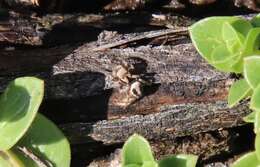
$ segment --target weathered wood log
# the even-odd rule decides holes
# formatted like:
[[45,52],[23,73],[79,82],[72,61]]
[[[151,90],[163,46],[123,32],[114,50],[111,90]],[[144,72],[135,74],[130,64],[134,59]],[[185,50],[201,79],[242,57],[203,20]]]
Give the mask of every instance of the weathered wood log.
[[38,24],[36,19],[28,15],[19,14],[14,12],[10,12],[3,10],[2,12],[1,10],[0,25],[0,42],[2,43],[31,44],[35,44],[37,45],[41,43],[40,40],[40,35],[37,28],[39,24]]
[[[202,167],[221,167],[218,165],[222,165],[224,167],[230,166],[238,157],[237,155],[234,159],[234,155],[244,154],[247,150],[253,149],[250,142],[253,142],[253,135],[252,129],[247,126],[241,127],[230,129],[214,131],[214,132],[203,133],[196,135],[179,138],[171,141],[157,141],[156,143],[152,142],[150,143],[154,152],[156,159],[161,159],[169,155],[183,153],[190,154],[194,154],[199,156],[198,166]],[[122,151],[118,149],[110,155],[100,158],[100,157],[95,160],[89,164],[89,167],[101,167],[106,166],[111,167],[115,167],[120,166],[121,158],[120,151]],[[247,138],[249,140],[243,140]],[[222,163],[215,163],[220,162]]]
[[254,0],[233,0],[235,6],[240,7],[245,7],[252,10],[259,12],[260,11],[259,2],[260,1]]
[[39,4],[39,0],[0,0],[0,5],[6,7],[11,7],[20,8],[25,7],[23,8],[30,7],[37,7],[41,4]]
[[[180,44],[173,46],[144,46],[121,49],[112,49],[105,51],[95,51],[98,46],[117,41],[121,39],[131,39],[139,34],[130,34],[125,36],[117,35],[96,42],[88,43],[77,48],[67,46],[48,49],[44,48],[39,48],[27,50],[1,51],[0,55],[1,83],[0,90],[3,90],[7,83],[15,77],[23,75],[31,75],[38,76],[45,79],[46,83],[46,99],[71,99],[84,98],[97,95],[103,95],[107,90],[112,92],[102,100],[106,110],[97,111],[98,107],[92,105],[86,106],[85,110],[80,112],[75,116],[87,118],[89,113],[87,112],[89,108],[97,112],[101,118],[106,120],[92,124],[86,123],[82,123],[68,124],[64,126],[65,130],[73,139],[77,144],[86,141],[86,136],[92,136],[95,140],[107,143],[118,143],[122,142],[132,133],[137,132],[149,139],[170,139],[180,136],[184,136],[209,131],[215,130],[219,128],[236,126],[242,124],[241,118],[250,112],[244,103],[237,107],[230,109],[227,107],[226,100],[227,90],[234,79],[229,74],[225,74],[216,71],[205,62],[198,54],[188,40],[183,40],[176,42]],[[146,86],[140,83],[143,88],[140,97],[137,97],[130,91],[135,81],[127,83],[119,83],[112,74],[112,71],[123,62],[131,60],[138,60],[139,64],[135,64],[140,73],[135,73],[151,84]],[[144,38],[147,34],[154,33],[160,33],[173,30],[160,31],[145,33]],[[81,121],[92,121],[88,119]],[[76,114],[71,111],[71,115]],[[140,40],[143,42],[152,42]]]
[[259,2],[256,0],[231,0],[233,1],[227,0],[222,1],[212,0],[191,0],[187,1],[173,0],[167,0],[163,1],[151,0],[147,1],[143,0],[114,0],[100,1],[102,0],[88,1],[58,0],[1,0],[0,5],[14,9],[29,8],[41,9],[50,12],[75,12],[84,11],[91,12],[96,11],[94,12],[101,11],[115,11],[144,10],[148,8],[153,9],[161,9],[162,11],[163,6],[167,5],[167,8],[173,10],[181,10],[185,8],[189,8],[192,4],[192,7],[200,6],[204,6],[213,4],[218,7],[220,2],[221,6],[227,10],[227,6],[245,7],[254,11],[259,11]]
[[[101,141],[107,144],[120,143],[125,141],[128,137],[134,133],[138,133],[144,136],[148,139],[155,140],[171,140],[177,137],[184,136],[188,136],[225,127],[229,127],[242,125],[242,121],[241,118],[247,114],[247,108],[240,106],[232,110],[228,110],[225,102],[218,102],[216,103],[211,103],[205,106],[200,104],[190,105],[185,106],[185,104],[169,106],[169,108],[156,114],[151,114],[143,116],[139,115],[131,116],[123,116],[127,118],[117,118],[119,119],[98,122],[93,124],[85,123],[72,123],[61,126],[68,135],[73,143],[83,143],[88,142],[89,136],[98,141]],[[133,114],[134,113],[129,113],[126,115]],[[124,115],[122,112],[120,115]]]
[[33,13],[23,14],[11,11],[1,11],[0,26],[0,42],[6,44],[6,49],[11,50],[10,46],[16,44],[37,45],[50,46],[64,44],[69,44],[77,42],[82,42],[95,41],[100,32],[105,29],[107,30],[112,29],[115,31],[132,31],[128,28],[132,27],[133,31],[141,27],[145,29],[144,27],[151,29],[154,27],[171,27],[169,28],[186,27],[190,25],[195,21],[190,18],[176,15],[167,14],[158,15],[147,12],[138,12],[126,14],[77,14],[76,15],[68,14],[63,15],[59,14],[48,15],[40,17]]
[[[230,85],[235,79],[232,75],[218,72],[206,63],[198,54],[184,33],[178,33],[173,30],[163,30],[159,31],[121,35],[107,32],[100,36],[99,41],[91,42],[78,46],[60,46],[49,48],[35,47],[37,48],[23,49],[18,47],[13,50],[2,49],[0,53],[0,92],[4,89],[9,81],[19,76],[30,75],[41,77],[46,81],[46,105],[50,101],[86,99],[87,103],[81,111],[74,110],[56,111],[56,106],[48,108],[44,111],[52,120],[59,119],[56,115],[67,115],[66,123],[60,126],[73,144],[91,144],[99,142],[111,145],[123,143],[132,133],[138,133],[144,136],[160,148],[159,141],[175,141],[179,137],[188,136],[219,129],[242,125],[242,117],[249,113],[246,101],[231,109],[227,108],[226,99],[227,91]],[[112,74],[118,66],[122,67],[125,62],[133,65],[134,71],[129,71],[128,82],[123,82]],[[134,76],[146,82],[140,82],[141,95],[137,97],[130,90],[137,80]],[[102,105],[93,103],[90,99],[94,97],[98,98]],[[169,40],[172,45],[162,45]],[[221,148],[226,149],[226,147],[217,147],[214,151]],[[166,38],[160,34],[167,34]],[[113,43],[117,45],[106,45]]]
[[[128,34],[124,35],[108,31],[101,33],[97,41],[80,44],[66,45],[47,48],[41,47],[33,47],[23,48],[15,45],[11,50],[4,47],[0,50],[0,93],[4,90],[8,82],[16,77],[27,75],[37,76],[46,80],[46,89],[45,106],[42,110],[47,116],[56,122],[64,123],[60,126],[73,144],[84,144],[91,145],[100,142],[108,145],[121,144],[133,133],[139,133],[151,141],[158,152],[164,154],[173,153],[161,147],[177,142],[180,137],[201,135],[200,133],[242,125],[243,123],[241,118],[250,112],[245,101],[235,108],[228,108],[226,102],[227,90],[236,78],[231,75],[218,72],[206,63],[197,53],[184,32],[173,30],[162,30],[158,31]],[[127,78],[121,78],[114,73],[115,69],[124,67],[125,63],[133,65],[133,69],[128,70]],[[230,147],[222,143],[227,141],[229,134],[215,143],[217,147],[212,148],[212,152],[218,153]],[[203,156],[209,157],[210,151],[204,147],[199,152],[205,151]],[[57,112],[57,105],[64,105],[59,101],[65,101],[65,105]],[[19,34],[10,41],[3,41],[11,43],[20,38]],[[37,42],[27,43],[33,45],[41,45],[41,39]],[[73,103],[76,107],[80,102],[81,108],[68,107]],[[20,42],[26,45],[26,40]],[[133,87],[139,84],[140,87]],[[214,137],[209,141],[214,141]],[[179,152],[183,152],[182,147]],[[52,106],[48,105],[53,102]]]

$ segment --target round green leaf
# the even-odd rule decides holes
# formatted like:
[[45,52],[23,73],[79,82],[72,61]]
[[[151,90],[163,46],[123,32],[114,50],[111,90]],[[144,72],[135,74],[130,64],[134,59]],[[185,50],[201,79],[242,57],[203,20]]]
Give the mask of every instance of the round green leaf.
[[0,167],[26,167],[20,160],[20,159],[16,157],[17,156],[10,151],[0,151]]
[[144,165],[142,164],[146,161],[150,161],[154,162],[155,160],[152,153],[150,146],[147,140],[141,136],[136,134],[134,134],[126,141],[123,147],[122,156],[122,164],[125,165],[133,164],[137,164]]
[[260,69],[260,56],[252,56],[244,58],[244,76],[251,88],[255,89],[258,86],[260,82],[260,77],[259,73]]
[[23,136],[33,121],[43,98],[44,88],[44,84],[42,80],[32,77],[24,77],[22,78],[18,78],[11,82],[5,91],[0,98],[0,150],[7,150],[17,143],[19,139]]
[[221,44],[215,48],[212,53],[211,57],[211,61],[214,63],[223,62],[227,62],[225,61],[230,59],[228,58],[232,57],[231,53],[228,50],[226,46],[227,45]]
[[250,87],[245,79],[241,79],[241,80],[236,81],[231,87],[229,91],[228,99],[228,103],[229,107],[232,107],[239,103],[239,101],[240,101],[248,95],[251,90],[251,87]]
[[208,18],[201,20],[198,22],[192,25],[189,29],[191,39],[194,45],[197,50],[205,59],[211,63],[211,56],[214,49],[225,42],[223,39],[222,32],[222,28],[224,23],[229,22],[233,22],[237,20],[239,20],[242,18],[234,17],[208,17]]
[[[29,129],[22,139],[18,142],[17,146],[24,147],[28,148],[30,150],[36,155],[42,159],[44,159],[51,163],[54,167],[70,167],[71,152],[69,143],[66,138],[63,134],[57,127],[56,125],[52,123],[52,122],[42,115],[38,113],[34,121]],[[21,152],[16,149],[12,149],[17,155],[26,165],[26,167],[37,167],[36,163],[34,162],[30,159],[24,156]]]
[[196,165],[198,157],[193,155],[189,155],[181,154],[179,155],[171,156],[163,159],[159,161],[159,166],[162,167],[168,167],[172,166],[181,167],[196,167]]
[[216,47],[216,51],[215,49],[212,54],[213,54],[212,57],[212,61],[211,65],[215,67],[217,69],[224,72],[230,72],[241,73],[242,69],[240,65],[241,61],[240,62],[241,57],[240,59],[241,56],[237,55],[233,55],[223,60],[216,61],[216,56],[217,58],[220,54],[219,50],[218,52]]
[[223,24],[222,31],[222,35],[223,39],[226,43],[226,45],[229,51],[233,53],[235,53],[239,51],[239,49],[241,49],[243,42],[244,44],[245,37],[242,35],[238,33],[240,32],[236,31],[236,29],[230,24],[232,23],[227,22]]
[[242,52],[239,52],[237,56],[236,57],[233,62],[231,62],[230,68],[233,70],[229,72],[242,73],[243,71],[243,67],[244,69],[243,65],[244,65],[243,61],[243,57]]
[[260,102],[259,104],[260,96],[260,85],[255,89],[254,90],[253,95],[252,95],[250,103],[250,108],[257,111],[258,112],[260,112]]
[[236,161],[234,163],[231,167],[258,167],[259,163],[260,163],[257,158],[257,156],[255,152],[250,152],[252,153],[249,153],[243,156]]
[[213,50],[211,57],[211,65],[215,67],[217,69],[224,72],[233,72],[240,73],[242,70],[242,68],[237,68],[236,64],[240,62],[241,56],[238,54],[236,54],[232,55],[228,50],[226,46],[227,45],[221,44]]
[[248,34],[251,29],[254,28],[250,21],[249,21],[245,19],[241,18],[231,23],[232,27],[234,27],[235,30],[245,38]]
[[252,28],[249,32],[247,36],[245,41],[243,55],[246,56],[250,56],[255,53],[259,53],[260,36],[260,28]]

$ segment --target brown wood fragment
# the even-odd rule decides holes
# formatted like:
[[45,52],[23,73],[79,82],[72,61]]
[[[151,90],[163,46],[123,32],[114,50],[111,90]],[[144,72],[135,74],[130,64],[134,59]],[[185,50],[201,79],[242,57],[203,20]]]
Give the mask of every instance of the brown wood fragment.
[[188,35],[187,29],[185,28],[178,30],[171,30],[163,32],[160,32],[152,34],[148,34],[143,36],[139,36],[128,40],[122,40],[111,44],[107,44],[103,46],[98,47],[93,49],[93,51],[102,51],[113,48],[118,47],[131,43],[137,42],[143,40],[150,40],[155,38],[164,37],[162,36],[167,37],[169,35],[174,35],[178,36],[184,35]]
[[11,11],[1,11],[2,19],[0,19],[0,42],[10,45],[15,44],[38,45],[50,46],[68,43],[87,41],[94,41],[103,29],[113,29],[121,31],[125,31],[123,27],[127,25],[137,28],[139,27],[137,26],[151,28],[155,26],[175,28],[189,26],[194,21],[189,18],[175,15],[163,15],[165,19],[159,19],[151,13],[145,12],[140,12],[125,14],[106,14],[102,15],[94,14],[79,14],[75,15],[69,14],[52,14],[40,17],[35,15],[34,13],[23,14]]
[[104,6],[104,9],[107,10],[112,11],[129,10],[134,10],[144,8],[144,6],[146,3],[146,1],[144,0],[113,0],[113,1],[108,4],[109,5]]
[[217,1],[215,0],[189,0],[189,2],[191,2],[193,4],[200,5],[204,5],[211,4]]
[[[226,100],[227,91],[234,80],[229,74],[224,74],[215,70],[206,63],[198,54],[188,39],[179,44],[168,46],[144,46],[121,49],[111,49],[104,52],[97,51],[93,51],[100,43],[104,44],[119,41],[123,38],[128,39],[132,39],[136,36],[146,36],[146,34],[155,34],[152,32],[138,34],[118,35],[105,41],[87,43],[77,48],[73,47],[64,46],[47,49],[41,48],[26,50],[1,51],[0,56],[0,70],[1,79],[0,90],[3,90],[8,82],[16,77],[26,75],[32,75],[42,77],[46,82],[46,99],[74,99],[92,97],[102,95],[107,91],[111,91],[102,102],[104,110],[100,110],[99,104],[95,105],[91,103],[85,106],[85,110],[78,113],[69,112],[68,117],[70,119],[77,117],[90,121],[87,117],[94,118],[85,111],[92,110],[99,117],[105,120],[91,124],[87,123],[83,123],[67,124],[64,128],[71,133],[77,132],[74,138],[76,142],[80,143],[85,140],[86,136],[90,136],[94,139],[106,143],[115,143],[122,142],[130,135],[136,131],[149,139],[157,139],[161,138],[170,139],[177,136],[184,136],[209,131],[215,130],[219,128],[237,126],[242,124],[241,118],[250,112],[244,103],[237,107],[230,109],[227,107]],[[143,77],[151,80],[152,84],[144,87],[143,96],[133,104],[122,105],[127,95],[125,91],[113,80],[112,73],[112,69],[128,58],[136,58],[141,59],[143,63],[139,64],[143,70]],[[161,34],[159,30],[157,34]]]
[[0,3],[4,4],[10,7],[21,7],[19,8],[24,7],[39,7],[40,5],[39,1],[41,0],[1,0]]
[[64,132],[70,136],[73,143],[81,143],[87,142],[88,136],[92,137],[94,140],[101,141],[107,144],[120,143],[125,141],[128,137],[134,133],[138,133],[151,140],[170,140],[182,136],[187,136],[197,134],[203,132],[212,131],[221,128],[243,125],[242,117],[248,114],[248,109],[242,105],[230,110],[226,108],[226,102],[218,102],[205,105],[200,104],[186,105],[175,105],[165,110],[155,114],[149,114],[144,116],[140,115],[127,116],[111,120],[104,120],[93,124],[85,123],[74,123],[63,125]]
[[245,7],[252,10],[257,11],[259,12],[260,10],[260,4],[259,0],[233,0],[233,1],[235,5],[235,6],[240,7]]
[[151,0],[147,1],[143,0],[118,0],[104,1],[100,0],[92,1],[84,1],[62,0],[1,0],[0,5],[10,8],[19,10],[24,9],[41,9],[50,12],[91,12],[96,11],[94,12],[107,11],[111,12],[120,11],[129,11],[144,10],[148,8],[153,9],[164,11],[165,8],[172,11],[181,11],[186,8],[194,10],[198,6],[204,6],[208,7],[210,5],[214,4],[216,10],[222,7],[223,11],[221,12],[227,12],[236,6],[239,7],[244,7],[251,10],[255,11],[259,11],[259,4],[258,0],[231,0],[233,1],[227,0],[220,1],[212,0],[189,0],[185,1],[175,0],[163,1]]
[[[204,132],[214,131],[220,128],[239,126],[243,124],[241,118],[250,112],[247,106],[247,102],[243,102],[237,107],[229,109],[226,101],[227,91],[234,80],[230,75],[219,72],[215,70],[199,56],[189,39],[182,40],[170,45],[162,46],[150,45],[130,47],[123,49],[114,48],[104,51],[92,51],[98,46],[103,45],[124,39],[128,40],[140,36],[145,36],[155,32],[146,32],[121,35],[117,33],[110,38],[103,38],[99,41],[86,43],[79,46],[62,46],[49,48],[17,49],[9,51],[1,50],[0,55],[0,90],[3,91],[9,81],[19,76],[29,75],[41,77],[46,80],[46,103],[50,100],[67,100],[63,109],[57,111],[57,104],[52,108],[46,108],[45,113],[53,120],[58,119],[56,115],[67,115],[61,127],[72,143],[77,144],[100,142],[110,145],[122,143],[133,133],[139,133],[151,141],[172,141],[179,137],[194,135]],[[123,88],[113,80],[112,73],[113,68],[130,58],[143,60],[135,68],[142,68],[142,78],[151,80],[151,84],[144,87],[142,97],[132,104],[122,105],[122,101],[126,96]],[[75,99],[84,99],[81,110],[67,108]],[[166,30],[159,30],[158,34]],[[97,100],[98,103],[92,102]]]
[[[199,166],[208,167],[219,167],[220,164],[224,167],[229,166],[240,156],[233,156],[236,155],[240,155],[251,149],[251,145],[250,143],[254,140],[253,137],[249,137],[254,133],[249,131],[252,129],[245,125],[245,127],[241,127],[229,129],[224,129],[216,131],[198,134],[196,135],[183,137],[165,141],[163,140],[157,141],[150,141],[150,143],[156,159],[161,159],[170,155],[183,153],[190,154],[194,154],[199,156]],[[107,156],[98,158],[93,161],[89,165],[89,167],[99,167],[108,166],[112,164],[116,166],[120,164],[121,160],[121,149],[114,150],[114,152]],[[244,138],[249,140],[243,140]],[[237,147],[238,144],[241,147]],[[212,160],[215,158],[217,160]],[[219,159],[219,157],[223,159]],[[223,153],[225,156],[224,158]]]

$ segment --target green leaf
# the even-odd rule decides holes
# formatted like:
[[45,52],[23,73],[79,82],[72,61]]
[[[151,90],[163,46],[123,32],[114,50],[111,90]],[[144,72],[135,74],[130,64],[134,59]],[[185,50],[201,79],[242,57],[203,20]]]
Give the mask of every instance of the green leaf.
[[142,166],[135,164],[131,164],[127,165],[124,166],[124,165],[121,167],[142,167]]
[[254,90],[253,95],[252,95],[250,103],[250,108],[252,109],[260,112],[260,102],[259,104],[260,96],[260,85],[255,89]]
[[14,152],[8,151],[0,151],[0,167],[27,167],[19,160],[21,159],[17,158],[15,154],[12,153]]
[[225,46],[227,45],[221,44],[220,45],[216,47],[213,51],[211,56],[211,60],[214,64],[215,63],[221,62],[219,63],[225,62],[225,61],[230,59],[231,56],[232,58],[232,54],[229,52],[227,47]]
[[[222,66],[223,66],[225,67],[220,67],[220,68],[227,69],[229,69],[224,71],[225,72],[229,72],[242,73],[243,71],[243,61],[242,56],[240,51],[239,53],[235,54],[231,57],[229,58],[231,59],[224,61],[226,62],[221,63]],[[213,65],[216,67],[216,64]]]
[[257,156],[255,152],[250,152],[252,153],[248,153],[240,158],[231,165],[231,167],[258,167],[259,163],[258,158],[257,160]]
[[255,89],[260,83],[260,76],[258,72],[260,71],[260,56],[252,56],[244,58],[244,76],[251,88]]
[[[247,56],[249,56],[253,54],[259,54],[258,47],[257,47],[259,42],[258,42],[256,34],[259,34],[258,30],[254,29],[253,28],[251,24],[246,20],[238,20],[233,23],[232,24],[232,25],[237,32],[238,36],[243,44],[243,46],[239,45],[236,43],[235,42],[232,46],[230,43],[230,47],[234,47],[232,49],[236,51],[235,53],[233,50],[233,54],[234,54],[237,56],[235,60],[227,62],[230,67],[230,72],[241,73],[243,72],[244,65],[243,58]],[[246,36],[246,40],[245,38]]]
[[[56,167],[70,167],[70,163],[71,155],[70,146],[66,138],[63,134],[57,127],[56,125],[42,115],[38,113],[36,118],[31,126],[27,132],[24,136],[18,143],[17,145],[21,147],[25,147],[30,150],[38,156],[45,159],[50,162]],[[26,167],[37,167],[37,165],[30,159],[21,154],[20,152],[14,149],[13,150],[17,155],[26,165]]]
[[18,78],[11,82],[5,91],[0,98],[0,150],[7,150],[17,143],[20,138],[24,135],[29,127],[33,121],[35,117],[43,98],[44,88],[44,84],[42,80],[36,78],[30,77],[24,77],[22,78]]
[[252,28],[249,32],[247,36],[245,41],[243,55],[247,56],[251,55],[250,56],[256,53],[259,53],[260,39],[260,28]]
[[240,48],[241,48],[243,43],[245,39],[245,37],[240,34],[239,33],[239,32],[235,30],[235,28],[230,24],[232,23],[227,22],[223,24],[222,31],[222,37],[225,42],[226,42],[226,46],[230,52],[234,53],[238,52]]
[[196,167],[196,165],[198,157],[193,155],[189,155],[181,154],[179,155],[171,156],[163,159],[159,161],[159,167],[170,167],[174,166],[179,167]]
[[255,144],[256,154],[260,165],[260,133],[257,133],[256,136],[255,140]]
[[239,58],[236,60],[231,64],[231,68],[233,69],[233,72],[240,74],[242,74],[244,69],[244,61],[243,60],[244,56],[240,53]]
[[154,162],[155,160],[152,153],[150,146],[147,140],[141,136],[134,134],[126,141],[123,147],[122,156],[122,163],[123,165],[134,164],[138,164],[142,165],[145,161],[150,161]]
[[224,43],[224,41],[222,37],[222,31],[223,24],[228,22],[230,23],[239,20],[241,20],[241,18],[235,17],[208,17],[208,18],[201,20],[190,27],[189,30],[192,42],[197,50],[205,59],[211,63],[212,63],[211,58],[212,53],[216,47],[217,48],[220,45]]
[[236,81],[231,87],[229,91],[228,99],[228,103],[229,107],[232,107],[239,103],[239,101],[240,101],[248,95],[251,90],[251,87],[250,87],[245,79],[241,79],[241,80]]
[[255,119],[254,124],[254,131],[256,134],[260,133],[260,111],[256,111]]
[[212,64],[211,65],[215,67],[217,69],[221,71],[226,72],[233,71],[231,67],[233,61],[234,62],[236,58],[236,56],[231,56],[231,55],[225,45],[221,44],[223,45],[220,45],[213,50],[211,57]]
[[158,164],[156,162],[152,161],[145,161],[142,166],[143,167],[158,167]]
[[259,14],[254,17],[253,18],[251,21],[251,24],[255,27],[260,27],[260,14]]
[[243,118],[244,121],[248,123],[254,123],[255,121],[256,111],[254,111],[252,112]]
[[237,20],[232,22],[231,24],[233,28],[234,27],[235,30],[244,37],[246,37],[251,29],[254,28],[250,21],[249,21],[245,19],[241,18]]

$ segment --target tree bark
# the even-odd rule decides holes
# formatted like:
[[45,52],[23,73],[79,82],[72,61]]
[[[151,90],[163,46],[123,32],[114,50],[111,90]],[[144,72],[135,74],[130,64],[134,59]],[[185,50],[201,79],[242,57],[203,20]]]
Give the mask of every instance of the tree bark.
[[222,1],[212,0],[189,0],[185,1],[175,0],[168,0],[164,1],[152,0],[147,1],[143,0],[108,0],[104,1],[100,0],[90,1],[84,1],[62,0],[1,0],[0,5],[14,9],[19,9],[17,10],[26,9],[30,9],[41,10],[51,12],[89,12],[106,11],[110,12],[121,11],[126,11],[143,10],[150,9],[159,10],[163,11],[166,8],[172,11],[180,11],[187,8],[188,10],[191,9],[196,10],[196,8],[202,6],[201,10],[204,6],[209,7],[214,6],[218,8],[223,8],[222,12],[232,9],[234,10],[234,7],[244,7],[253,11],[259,11],[259,2],[256,0],[231,0],[233,1],[227,0]]
[[[251,128],[247,126],[243,126],[245,127],[240,127],[198,134],[196,135],[183,137],[170,141],[164,141],[150,142],[155,158],[159,160],[170,155],[183,153],[190,154],[194,154],[199,156],[199,160],[197,166],[202,167],[225,167],[229,166],[245,152],[253,148],[252,144],[254,140],[252,136],[253,132],[250,132]],[[97,158],[89,164],[89,167],[101,167],[105,166],[112,167],[119,167],[121,160],[121,149],[117,149],[116,151],[111,154],[107,156]]]
[[187,17],[169,14],[164,14],[158,15],[147,12],[137,12],[126,14],[116,13],[118,14],[75,14],[77,15],[69,14],[51,14],[44,16],[37,16],[36,13],[29,12],[25,13],[20,13],[12,11],[5,10],[1,11],[0,26],[0,42],[10,50],[7,46],[24,45],[34,46],[34,45],[47,47],[65,44],[72,44],[78,42],[85,42],[96,41],[98,36],[104,29],[116,31],[123,33],[131,31],[137,31],[134,29],[143,29],[149,30],[157,28],[169,27],[171,28],[186,27],[192,24],[195,21]]
[[[229,109],[226,103],[226,97],[228,89],[234,80],[229,74],[218,72],[211,67],[199,56],[194,48],[187,39],[179,41],[173,46],[152,46],[128,47],[124,49],[113,48],[105,51],[96,51],[101,45],[105,47],[107,43],[117,42],[121,39],[131,41],[137,34],[129,34],[124,36],[120,35],[115,35],[110,39],[102,40],[85,44],[77,48],[69,46],[64,46],[47,49],[43,48],[24,50],[2,51],[0,55],[1,78],[0,79],[1,85],[0,90],[3,90],[8,82],[16,77],[23,75],[33,75],[43,78],[46,82],[46,99],[73,99],[84,98],[102,95],[107,92],[107,96],[102,98],[102,104],[104,109],[98,111],[96,116],[106,120],[92,124],[84,123],[67,124],[66,129],[72,133],[75,132],[72,136],[76,136],[81,135],[76,139],[80,142],[85,140],[85,136],[90,136],[99,141],[106,143],[115,143],[122,142],[132,133],[137,132],[149,139],[157,139],[161,138],[170,139],[179,136],[185,136],[218,129],[219,128],[241,125],[241,118],[250,112],[246,106],[246,101],[237,107]],[[123,62],[131,60],[138,60],[140,64],[135,64],[137,69],[141,69],[139,75],[150,83],[149,85],[141,85],[143,95],[133,100],[133,96],[129,91],[133,83],[122,84],[116,80],[112,75],[114,68]],[[168,36],[172,30],[163,30],[161,31],[142,33],[138,35],[143,36],[146,41],[148,35],[157,37],[163,32],[168,31]],[[88,117],[88,113],[81,111],[77,116]],[[90,104],[86,109],[91,108],[94,110],[99,108]],[[141,37],[139,41],[134,40],[134,43],[144,42]],[[155,39],[153,38],[145,42],[150,42]]]
[[[169,144],[175,142],[178,138],[188,136],[195,136],[201,133],[243,125],[242,117],[250,113],[245,100],[236,107],[228,108],[226,98],[229,86],[238,78],[231,74],[225,74],[217,71],[205,62],[196,51],[187,36],[187,32],[182,29],[167,29],[154,31],[123,34],[110,31],[102,31],[96,40],[86,40],[84,44],[78,43],[48,47],[42,43],[42,38],[31,43],[22,40],[19,35],[15,36],[12,41],[2,41],[15,44],[16,39],[21,39],[21,44],[31,44],[25,48],[18,45],[12,45],[12,49],[4,47],[0,48],[0,93],[10,81],[17,77],[28,75],[40,77],[45,80],[45,101],[41,111],[55,122],[62,123],[60,126],[73,144],[78,145],[84,144],[103,143],[109,145],[122,144],[132,133],[139,133],[151,141],[158,150],[163,150],[159,141],[164,141]],[[126,70],[128,75],[120,78],[116,70],[124,68],[132,67]],[[228,145],[220,145],[212,150],[219,151],[227,149]],[[31,27],[32,33],[37,31]],[[72,104],[77,108],[68,107]],[[34,35],[30,32],[27,36]],[[226,140],[227,136],[220,141]]]

